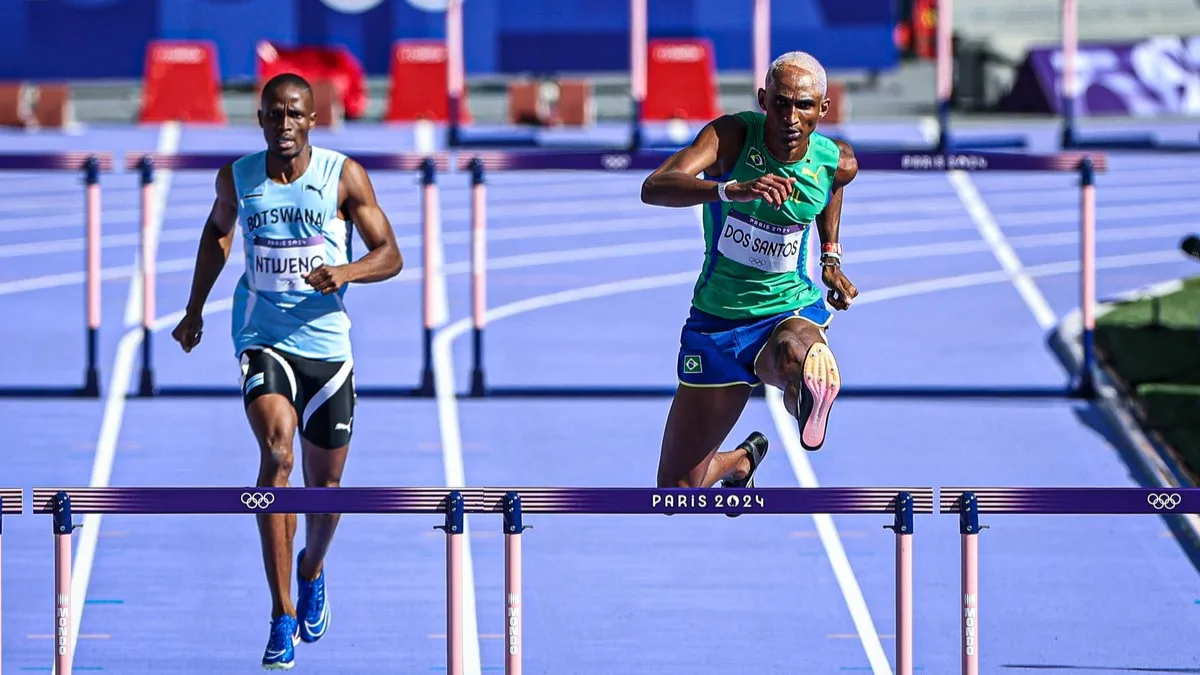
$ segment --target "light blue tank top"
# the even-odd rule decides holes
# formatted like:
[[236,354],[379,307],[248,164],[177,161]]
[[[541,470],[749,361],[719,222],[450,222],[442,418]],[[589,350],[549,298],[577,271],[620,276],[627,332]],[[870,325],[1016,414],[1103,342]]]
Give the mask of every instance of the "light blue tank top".
[[245,253],[245,270],[235,290],[232,317],[232,334],[236,355],[251,347],[271,347],[297,356],[326,361],[351,361],[350,322],[343,301],[345,288],[326,296],[308,286],[302,277],[321,264],[342,265],[350,261],[352,229],[337,216],[340,177],[345,155],[313,146],[311,160],[304,174],[291,184],[279,184],[266,173],[266,151],[236,159],[232,167]]

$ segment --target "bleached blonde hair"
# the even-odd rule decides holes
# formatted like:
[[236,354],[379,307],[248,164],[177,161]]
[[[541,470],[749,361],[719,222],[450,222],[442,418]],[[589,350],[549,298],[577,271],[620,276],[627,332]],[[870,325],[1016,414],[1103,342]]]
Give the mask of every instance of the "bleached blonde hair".
[[820,62],[810,54],[800,51],[791,51],[778,56],[769,66],[764,86],[768,88],[778,77],[784,67],[791,66],[810,73],[814,77],[816,86],[823,98],[827,93],[827,76],[824,68]]

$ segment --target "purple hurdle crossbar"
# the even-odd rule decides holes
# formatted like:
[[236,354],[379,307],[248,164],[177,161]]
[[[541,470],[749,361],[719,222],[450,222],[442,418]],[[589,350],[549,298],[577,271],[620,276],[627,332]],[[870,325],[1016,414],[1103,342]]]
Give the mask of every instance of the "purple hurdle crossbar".
[[[0,488],[0,539],[2,539],[3,525],[3,518],[4,514],[17,515],[23,513],[23,491],[18,488]],[[0,634],[0,670],[2,670],[3,657],[2,652],[3,639]],[[0,617],[2,617],[3,602],[2,597],[2,580],[0,580]],[[0,573],[2,573],[2,556],[0,556]],[[0,620],[0,632],[2,632],[2,620]]]
[[[156,248],[150,236],[154,215],[152,211],[152,188],[156,170],[197,170],[216,171],[238,159],[242,155],[224,153],[202,154],[174,154],[151,153],[139,155],[126,155],[125,169],[139,171],[141,186],[141,266],[139,270],[143,283],[142,327],[144,332],[139,395],[147,397],[165,393],[155,384],[151,336],[156,320],[155,295],[156,275],[153,252]],[[351,157],[369,171],[419,171],[421,179],[423,258],[422,290],[424,343],[421,381],[416,393],[426,396],[434,395],[434,381],[432,367],[432,337],[435,327],[432,294],[434,258],[431,243],[435,241],[434,224],[438,209],[437,171],[450,169],[449,155],[442,153],[385,153],[347,152]],[[193,389],[184,393],[196,393]]]
[[101,324],[101,198],[100,175],[102,171],[111,171],[113,167],[112,154],[107,152],[69,152],[65,153],[5,153],[0,156],[0,171],[82,171],[84,175],[85,285],[85,350],[86,364],[83,384],[75,394],[91,397],[100,396],[100,383],[98,361],[98,335]]
[[[1091,374],[1094,368],[1093,342],[1096,268],[1095,257],[1095,174],[1108,171],[1108,158],[1102,153],[1073,151],[1042,155],[981,151],[951,152],[892,152],[861,152],[857,156],[860,171],[898,172],[996,171],[1011,172],[1078,172],[1080,177],[1081,305],[1084,319],[1082,338],[1083,357],[1079,376],[1073,387],[1073,395],[1091,398],[1095,394]],[[485,150],[458,154],[455,167],[471,173],[471,256],[473,348],[472,396],[487,396],[483,348],[483,334],[486,322],[486,245],[487,229],[485,175],[486,171],[652,171],[673,153],[668,150],[651,150],[634,152],[565,150],[561,151],[528,151]]]
[[978,675],[980,671],[979,559],[978,534],[989,526],[979,525],[979,514],[1072,515],[1104,514],[1109,515],[1143,514],[1164,516],[1200,513],[1200,488],[1093,488],[1059,487],[1016,488],[994,487],[943,487],[939,495],[939,512],[959,514],[961,546],[961,675]]
[[746,514],[796,515],[801,514],[893,514],[894,522],[889,527],[896,535],[896,637],[895,658],[898,675],[913,675],[913,640],[912,551],[913,513],[934,513],[933,488],[768,488],[746,489],[563,488],[484,488],[483,500],[484,512],[501,512],[504,518],[505,558],[504,622],[505,626],[505,675],[519,675],[522,671],[523,641],[522,549],[521,538],[524,530],[523,513],[648,515],[707,514],[741,515]]

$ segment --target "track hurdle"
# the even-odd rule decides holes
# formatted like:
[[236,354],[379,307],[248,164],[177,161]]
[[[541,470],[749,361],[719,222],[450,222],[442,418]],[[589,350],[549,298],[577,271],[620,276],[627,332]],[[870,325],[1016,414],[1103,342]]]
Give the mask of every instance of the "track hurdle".
[[779,515],[829,514],[890,515],[895,536],[897,636],[895,654],[898,675],[913,675],[912,625],[912,540],[915,514],[934,514],[934,492],[931,487],[699,489],[615,488],[292,488],[232,487],[67,488],[49,487],[33,489],[33,512],[53,516],[55,567],[55,662],[58,675],[70,675],[76,635],[70,566],[73,514],[227,514],[254,515],[268,513],[437,514],[445,518],[447,571],[447,672],[451,675],[463,674],[463,601],[462,554],[465,514],[503,514],[505,541],[505,675],[521,675],[523,660],[521,556],[523,513],[613,515]]
[[[1096,209],[1095,176],[1109,170],[1106,154],[1070,152],[1043,155],[980,151],[957,153],[908,152],[856,152],[859,171],[924,173],[957,171],[980,172],[1077,172],[1080,189],[1080,305],[1083,309],[1084,323],[1082,337],[1084,357],[1078,378],[1063,388],[1016,388],[944,386],[926,387],[846,387],[841,396],[900,397],[1014,397],[1018,398],[1059,397],[1092,398],[1095,394],[1093,376],[1095,365],[1094,349],[1096,252],[1095,247]],[[484,151],[457,154],[455,168],[471,172],[471,262],[473,366],[469,396],[542,397],[672,397],[676,387],[500,387],[488,385],[484,360],[484,331],[490,317],[487,307],[487,258],[486,173],[491,172],[537,171],[653,171],[673,152],[668,150],[647,150],[636,152],[556,151]]]
[[[140,232],[142,252],[138,274],[142,276],[143,288],[142,325],[143,335],[138,395],[142,397],[168,396],[187,397],[237,396],[241,391],[236,387],[164,387],[155,382],[154,373],[152,339],[157,320],[154,288],[156,284],[154,228],[154,217],[151,198],[156,169],[177,171],[192,170],[216,171],[238,159],[242,154],[150,154],[126,156],[125,170],[138,171],[141,188],[141,223]],[[428,154],[414,153],[354,153],[347,153],[369,171],[388,171],[419,172],[422,203],[422,308],[423,342],[420,384],[413,388],[387,387],[364,387],[357,390],[360,396],[386,397],[403,396],[433,396],[432,337],[437,326],[433,297],[434,270],[435,264],[434,248],[440,241],[435,226],[439,205],[438,201],[437,172],[449,170],[449,157],[443,153]]]
[[732,517],[744,515],[886,514],[893,516],[893,524],[883,526],[895,533],[896,642],[894,655],[897,675],[913,675],[913,653],[912,538],[914,530],[914,514],[933,514],[933,488],[766,488],[744,489],[566,488],[515,488],[483,488],[484,511],[503,513],[505,545],[505,671],[505,675],[521,675],[523,662],[522,599],[522,538],[525,528],[523,514],[649,515],[724,515]]
[[[23,513],[23,490],[19,488],[0,488],[0,539],[2,539],[3,529],[3,515],[19,515]],[[2,618],[2,611],[3,607],[2,592],[3,585],[2,580],[2,555],[0,555],[0,618]],[[3,658],[2,620],[0,620],[0,670],[2,670]],[[0,554],[2,554],[2,545],[0,545]]]
[[995,487],[941,487],[939,491],[939,513],[959,514],[961,545],[961,675],[979,675],[979,630],[980,626],[978,568],[979,553],[978,538],[981,531],[989,526],[979,524],[979,514],[1068,515],[1167,515],[1200,514],[1200,488],[1096,488],[1060,487],[1018,488]]
[[268,513],[417,514],[443,515],[447,544],[447,606],[448,665],[458,664],[458,669],[448,671],[453,675],[462,673],[462,559],[465,512],[482,512],[483,489],[423,488],[373,488],[151,487],[147,488],[34,488],[32,513],[51,515],[53,519],[55,566],[55,662],[57,675],[70,675],[74,648],[77,640],[71,582],[71,536],[78,526],[71,520],[75,514],[202,515],[255,515]]
[[85,253],[84,257],[85,343],[85,371],[82,385],[77,388],[23,386],[0,388],[0,397],[52,397],[67,396],[98,397],[100,393],[100,377],[98,361],[98,340],[101,323],[101,194],[100,173],[113,170],[113,154],[106,152],[70,152],[66,153],[0,153],[0,171],[79,171],[83,173],[84,191],[84,221]]

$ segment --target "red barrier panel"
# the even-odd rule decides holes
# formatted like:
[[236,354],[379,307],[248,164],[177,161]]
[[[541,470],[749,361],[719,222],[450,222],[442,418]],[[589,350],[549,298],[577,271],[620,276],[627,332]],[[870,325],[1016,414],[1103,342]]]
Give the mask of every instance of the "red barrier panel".
[[676,118],[688,121],[708,121],[720,115],[714,53],[711,41],[698,39],[685,40],[669,39],[650,40],[648,46],[647,93],[642,108],[642,120],[647,121],[664,121]]
[[322,81],[329,81],[336,90],[346,119],[360,119],[365,115],[368,105],[368,94],[365,72],[360,62],[349,50],[339,45],[290,47],[264,40],[259,42],[256,48],[258,85],[260,89],[265,82],[276,75],[289,72],[295,73],[305,78],[312,84]]
[[[389,100],[385,117],[386,122],[410,122],[420,120],[435,122],[449,122],[448,50],[444,42],[439,40],[401,40],[394,43],[390,69]],[[465,91],[461,100],[462,123],[469,123],[471,119]]]
[[216,46],[210,41],[177,41],[162,40],[149,43],[147,51],[139,122],[146,123],[173,121],[223,124],[227,121],[221,98],[220,79]]

